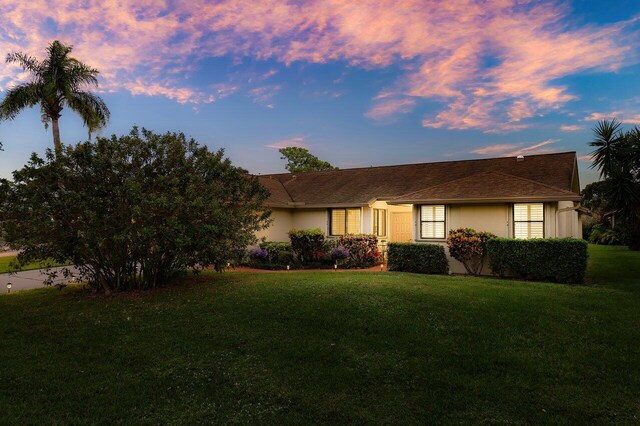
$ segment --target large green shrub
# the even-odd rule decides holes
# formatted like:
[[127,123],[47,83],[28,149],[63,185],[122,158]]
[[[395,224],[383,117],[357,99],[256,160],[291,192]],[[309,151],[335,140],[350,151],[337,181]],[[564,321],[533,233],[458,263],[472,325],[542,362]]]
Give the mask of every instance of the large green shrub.
[[476,275],[480,275],[486,256],[486,247],[487,241],[497,236],[489,232],[479,232],[469,228],[457,228],[449,231],[447,242],[450,254],[453,258],[461,262],[464,266],[468,274]]
[[413,272],[431,274],[444,274],[448,273],[449,267],[445,251],[443,246],[435,244],[421,243],[390,243],[388,246],[388,270],[393,271],[398,271]]
[[267,252],[267,260],[272,263],[281,263],[283,260],[285,265],[292,261],[292,247],[290,243],[286,242],[273,242],[267,241],[259,244],[259,247]]
[[291,229],[288,234],[290,239],[293,252],[298,259],[302,262],[307,262],[320,259],[325,256],[325,235],[323,231],[318,228],[312,229]]
[[569,238],[561,239],[535,239],[527,240],[500,238],[488,240],[487,247],[490,267],[493,273],[500,276],[513,276],[525,279],[545,281],[552,281],[566,283],[583,283],[587,266],[588,248],[587,241]]
[[604,245],[628,245],[630,242],[630,235],[631,233],[629,228],[624,222],[620,224],[617,224],[615,228],[611,228],[611,227],[601,223],[593,225],[589,234],[588,241],[593,244]]
[[377,238],[375,235],[359,234],[357,235],[343,235],[338,239],[337,246],[345,248],[348,252],[347,264],[352,267],[370,266],[382,260],[377,245]]
[[134,128],[128,136],[114,136],[67,147],[56,155],[49,150],[44,159],[34,154],[23,169],[14,172],[12,180],[0,180],[0,232],[11,247],[22,250],[20,258],[22,263],[42,259],[52,259],[58,262],[71,262],[81,272],[81,278],[94,288],[109,292],[116,290],[147,289],[167,283],[178,271],[209,266],[221,269],[248,245],[255,242],[255,232],[263,228],[267,215],[263,206],[267,193],[255,177],[232,165],[222,151],[214,152],[179,133],[157,134],[147,130]]

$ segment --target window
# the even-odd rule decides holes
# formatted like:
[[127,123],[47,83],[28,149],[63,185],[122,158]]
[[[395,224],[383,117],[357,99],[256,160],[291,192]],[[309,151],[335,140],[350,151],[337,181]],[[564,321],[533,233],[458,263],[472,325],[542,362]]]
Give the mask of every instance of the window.
[[373,209],[373,234],[377,236],[383,237],[387,235],[387,209]]
[[542,238],[544,237],[544,203],[528,203],[526,204],[514,204],[513,209],[514,237],[519,239]]
[[330,235],[335,236],[349,234],[357,234],[361,233],[360,220],[360,208],[348,208],[346,209],[330,209]]
[[445,205],[422,205],[420,212],[420,234],[422,239],[445,239]]

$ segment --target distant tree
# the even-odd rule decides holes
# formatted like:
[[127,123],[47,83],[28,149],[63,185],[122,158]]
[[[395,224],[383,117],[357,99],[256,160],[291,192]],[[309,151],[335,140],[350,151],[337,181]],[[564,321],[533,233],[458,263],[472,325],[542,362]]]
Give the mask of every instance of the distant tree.
[[599,121],[593,130],[596,137],[589,145],[595,148],[591,154],[593,159],[593,167],[599,169],[601,175],[604,179],[598,187],[600,205],[604,206],[628,221],[631,226],[631,235],[629,247],[635,250],[640,250],[640,128],[636,127],[628,131],[622,131],[620,122],[614,119]]
[[7,56],[7,63],[17,63],[31,75],[31,82],[18,85],[8,90],[4,99],[0,104],[0,120],[12,120],[24,109],[40,105],[41,117],[46,129],[51,122],[55,151],[58,155],[62,150],[59,125],[62,110],[66,107],[78,113],[87,127],[92,131],[105,126],[110,116],[109,110],[101,98],[84,90],[88,87],[98,87],[97,76],[100,72],[70,56],[73,47],[65,45],[56,40],[48,46],[46,59],[40,61],[21,52],[11,53]]
[[581,192],[583,206],[597,213],[602,214],[606,212],[608,201],[606,198],[606,181],[598,181],[586,185]]
[[222,151],[212,152],[180,133],[157,134],[147,130],[134,128],[128,136],[97,137],[95,143],[86,142],[73,146],[68,146],[56,156],[49,149],[44,159],[33,154],[29,163],[22,169],[14,172],[13,180],[0,180],[0,234],[10,246],[22,250],[19,258],[20,264],[42,259],[50,259],[61,262],[71,261],[81,272],[82,276],[94,289],[106,292],[135,289],[148,289],[167,283],[179,271],[212,266],[220,271],[248,245],[255,242],[255,231],[263,228],[269,215],[262,206],[267,194],[256,177],[231,164]]
[[299,147],[287,147],[279,149],[279,151],[282,156],[281,159],[287,160],[287,163],[285,167],[288,171],[293,173],[297,172],[314,171],[333,170],[338,169],[327,162],[322,160],[310,153],[308,149]]

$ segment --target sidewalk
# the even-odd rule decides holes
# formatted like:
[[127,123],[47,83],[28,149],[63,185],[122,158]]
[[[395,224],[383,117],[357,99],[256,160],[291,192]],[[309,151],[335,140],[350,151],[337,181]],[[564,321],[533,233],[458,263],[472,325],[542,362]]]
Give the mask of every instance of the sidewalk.
[[[22,271],[14,274],[6,273],[0,274],[0,294],[8,293],[7,284],[12,283],[11,293],[18,291],[45,287],[43,283],[47,276],[39,269],[34,270]],[[64,283],[69,280],[62,275],[62,272],[58,272],[60,276],[53,280],[54,284],[59,283]],[[63,267],[51,268],[52,271],[56,270],[62,271]]]

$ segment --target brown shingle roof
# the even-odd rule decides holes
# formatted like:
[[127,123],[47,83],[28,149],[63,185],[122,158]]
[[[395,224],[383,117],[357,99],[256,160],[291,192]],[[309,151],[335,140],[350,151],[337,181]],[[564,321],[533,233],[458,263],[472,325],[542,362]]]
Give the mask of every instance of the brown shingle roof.
[[[388,200],[423,191],[428,195],[428,189],[448,183],[449,187],[444,189],[456,194],[452,199],[468,199],[474,185],[476,194],[482,194],[482,187],[500,185],[496,191],[506,194],[520,194],[524,197],[544,196],[565,199],[572,190],[574,171],[576,164],[576,152],[563,153],[526,156],[524,161],[518,162],[514,157],[415,164],[296,173],[277,174],[261,176],[260,180],[272,193],[268,204],[273,205],[325,206],[338,205],[365,205],[375,199]],[[518,179],[509,179],[506,175],[510,175]]]
[[391,202],[415,204],[413,203],[463,201],[472,202],[493,200],[491,201],[522,199],[532,200],[559,199],[569,200],[574,199],[579,200],[580,196],[572,192],[553,187],[542,183],[508,174],[495,171],[488,171],[447,182],[395,198]]
[[269,191],[270,195],[268,199],[267,204],[273,206],[287,206],[293,202],[282,183],[278,179],[268,176],[259,176],[258,179],[260,183]]

